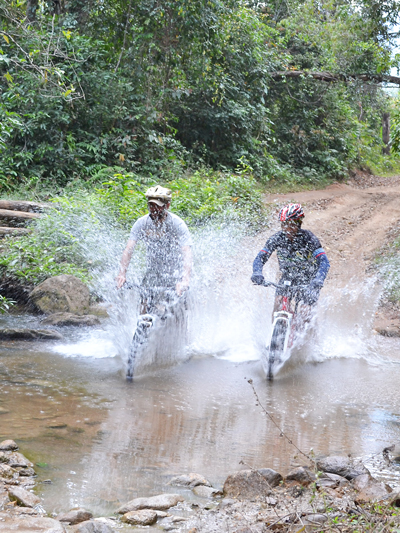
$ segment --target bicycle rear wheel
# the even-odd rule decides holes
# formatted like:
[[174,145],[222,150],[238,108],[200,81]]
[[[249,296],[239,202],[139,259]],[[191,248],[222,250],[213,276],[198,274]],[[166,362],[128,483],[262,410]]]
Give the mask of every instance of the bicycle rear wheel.
[[285,347],[285,341],[287,333],[288,325],[287,320],[282,319],[278,319],[275,324],[274,330],[273,331],[269,351],[268,366],[267,379],[272,380],[274,376],[274,368],[275,364],[281,361],[284,353]]

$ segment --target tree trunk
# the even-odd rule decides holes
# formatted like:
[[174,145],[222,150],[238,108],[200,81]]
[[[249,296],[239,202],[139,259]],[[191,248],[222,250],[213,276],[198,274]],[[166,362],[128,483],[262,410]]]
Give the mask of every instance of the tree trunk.
[[53,15],[59,15],[63,13],[64,11],[64,0],[48,0],[48,4],[50,12]]
[[382,124],[382,138],[383,142],[385,145],[382,150],[383,154],[387,154],[386,155],[390,154],[390,114],[388,113],[383,113]]
[[26,14],[27,18],[30,22],[32,22],[36,20],[36,13],[38,6],[38,0],[27,0]]

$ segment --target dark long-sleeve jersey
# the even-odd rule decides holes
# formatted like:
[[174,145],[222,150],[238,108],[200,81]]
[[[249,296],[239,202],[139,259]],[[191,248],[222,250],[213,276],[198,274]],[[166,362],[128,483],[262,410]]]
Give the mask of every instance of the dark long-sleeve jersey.
[[291,241],[284,232],[280,231],[271,236],[267,241],[264,247],[258,254],[253,263],[253,274],[262,274],[263,267],[273,252],[276,251],[278,256],[279,266],[284,278],[290,280],[296,280],[297,282],[308,283],[312,280],[314,280],[322,285],[330,268],[330,264],[325,252],[318,239],[311,231],[299,229],[299,230]]

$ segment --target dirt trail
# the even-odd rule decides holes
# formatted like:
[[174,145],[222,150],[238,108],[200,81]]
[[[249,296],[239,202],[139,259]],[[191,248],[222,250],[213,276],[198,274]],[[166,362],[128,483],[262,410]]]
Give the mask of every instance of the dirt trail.
[[[400,177],[390,178],[381,178],[368,176],[342,184],[334,184],[322,190],[272,195],[266,195],[266,204],[276,203],[277,207],[286,202],[301,202],[306,208],[306,216],[303,227],[310,230],[317,235],[326,251],[332,266],[326,283],[341,287],[348,285],[350,280],[355,277],[359,280],[368,277],[367,269],[379,250],[400,230]],[[387,306],[378,311],[375,327],[381,333],[400,336],[400,317],[397,310]]]

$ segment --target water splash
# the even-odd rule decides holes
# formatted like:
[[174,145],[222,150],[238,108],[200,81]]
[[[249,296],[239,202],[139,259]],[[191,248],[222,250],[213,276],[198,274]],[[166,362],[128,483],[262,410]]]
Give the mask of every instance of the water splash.
[[[150,368],[177,364],[191,357],[213,356],[236,363],[241,363],[258,360],[268,344],[271,333],[271,321],[274,291],[252,285],[250,279],[252,262],[270,231],[255,237],[248,236],[241,223],[210,225],[193,231],[194,245],[194,272],[188,299],[187,325],[183,330],[173,321],[158,329],[140,357],[140,366],[143,372],[148,372]],[[55,350],[62,355],[72,357],[121,357],[121,368],[126,360],[138,315],[139,303],[136,291],[116,290],[114,281],[128,234],[110,223],[103,216],[94,224],[90,217],[75,219],[68,217],[68,231],[76,234],[83,252],[93,266],[93,290],[106,304],[111,318],[102,327],[83,333],[70,333],[67,342],[56,346]],[[317,335],[310,340],[307,335],[292,350],[289,365],[285,364],[285,371],[306,363],[322,362],[333,358],[363,358],[373,365],[382,361],[371,334],[373,315],[379,299],[381,289],[374,277],[364,281],[351,281],[347,287],[339,289],[328,282],[321,293],[316,322]],[[135,250],[127,277],[139,283],[144,271],[145,249],[139,245]],[[263,270],[266,279],[276,280],[278,275],[277,261],[272,257]],[[177,344],[177,339],[186,341]]]

